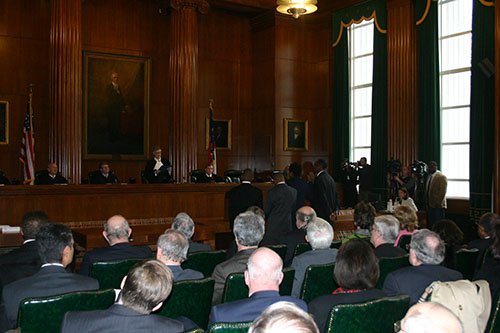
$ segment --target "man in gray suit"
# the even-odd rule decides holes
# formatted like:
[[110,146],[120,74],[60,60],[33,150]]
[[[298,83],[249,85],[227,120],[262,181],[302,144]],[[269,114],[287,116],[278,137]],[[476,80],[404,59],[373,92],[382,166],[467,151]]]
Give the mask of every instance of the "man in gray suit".
[[292,262],[292,266],[295,270],[294,282],[292,289],[292,296],[296,297],[300,297],[300,293],[307,267],[314,264],[326,264],[335,262],[338,250],[330,248],[334,235],[332,226],[322,218],[318,217],[308,223],[306,239],[313,249],[295,257]]
[[170,270],[163,264],[155,260],[148,261],[136,264],[122,280],[119,301],[106,310],[70,312],[66,313],[63,319],[61,331],[66,333],[81,332],[177,332],[183,332],[184,328],[181,322],[158,315],[150,315],[153,311],[158,310],[171,292],[173,281],[173,276]]
[[212,277],[215,281],[214,292],[212,302],[213,306],[221,303],[222,295],[226,279],[229,274],[238,272],[242,273],[246,270],[248,259],[257,248],[263,237],[265,229],[265,223],[262,217],[249,211],[247,211],[238,215],[234,221],[233,232],[234,234],[238,252],[232,257],[216,266],[212,274]]
[[195,226],[194,222],[190,216],[186,212],[182,212],[177,214],[172,224],[172,229],[177,230],[183,233],[189,243],[188,254],[191,253],[203,251],[211,251],[212,249],[210,245],[201,243],[193,242],[191,239],[194,234],[195,230]]
[[185,236],[180,231],[169,229],[164,234],[159,237],[157,244],[157,259],[169,267],[173,273],[175,282],[186,280],[202,279],[203,275],[201,272],[190,269],[182,269],[181,263],[186,261],[189,244]]
[[275,187],[268,192],[264,210],[266,215],[267,227],[266,233],[264,237],[263,244],[277,244],[280,236],[288,232],[292,231],[292,224],[291,217],[295,210],[296,206],[297,190],[286,184],[283,174],[278,173],[273,175],[273,180]]

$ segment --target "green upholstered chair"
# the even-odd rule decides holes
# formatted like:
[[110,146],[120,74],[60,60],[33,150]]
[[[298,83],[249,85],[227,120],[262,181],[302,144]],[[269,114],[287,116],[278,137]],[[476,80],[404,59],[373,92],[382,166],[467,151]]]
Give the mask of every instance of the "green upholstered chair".
[[394,327],[394,323],[402,319],[405,315],[409,307],[410,298],[406,294],[393,297],[388,297],[361,303],[351,304],[337,305],[333,307],[327,320],[325,332],[329,333],[346,332],[362,332],[367,333],[374,332],[393,332]]
[[212,274],[215,267],[226,259],[226,250],[220,250],[218,251],[204,251],[192,253],[188,254],[186,261],[181,264],[183,269],[193,269],[201,272],[206,277],[210,277]]
[[410,265],[409,260],[409,255],[399,256],[401,257],[387,258],[380,258],[379,260],[380,274],[378,282],[376,288],[382,289],[384,281],[388,274],[396,270]]
[[237,323],[215,323],[211,325],[207,331],[207,333],[244,333],[248,332],[249,329],[252,324],[252,322],[241,322]]
[[486,328],[485,333],[491,333],[500,332],[500,290],[492,301],[492,307],[488,323]]
[[308,251],[312,250],[312,249],[309,243],[300,243],[296,245],[294,252],[294,257],[302,254]]
[[204,278],[206,279],[181,281],[174,283],[171,294],[160,310],[155,313],[170,318],[175,318],[182,316],[189,318],[199,326],[204,329],[207,327],[211,306],[212,297],[214,288],[214,280],[211,278]]
[[151,258],[129,258],[127,259],[123,259],[108,261],[96,262],[92,263],[90,269],[89,276],[99,281],[99,288],[102,289],[120,289],[120,285],[123,278],[133,266],[138,263]]
[[279,244],[277,245],[265,245],[264,247],[270,248],[271,249],[277,253],[281,258],[283,261],[284,263],[285,259],[287,250],[287,246],[283,244]]
[[284,274],[284,276],[279,288],[281,297],[282,296],[291,296],[292,289],[293,285],[295,270],[295,269],[291,267],[287,267],[282,270]]
[[398,247],[403,249],[408,252],[410,252],[409,251],[411,240],[412,235],[404,235],[402,236],[401,236],[399,241],[398,243]]
[[465,279],[472,280],[474,276],[474,272],[476,267],[477,260],[479,253],[479,249],[461,249],[456,252],[456,269],[462,273]]
[[301,290],[300,297],[303,300],[308,303],[317,297],[323,295],[332,293],[338,286],[334,279],[333,275],[335,263],[328,264],[310,265],[306,270],[304,279]]
[[59,295],[47,297],[28,298],[22,301],[19,308],[18,317],[18,325],[23,333],[30,333],[59,332],[64,314],[69,311],[80,311],[101,310],[109,308],[114,302],[115,298],[115,293],[113,289],[108,290],[88,291],[75,292]]

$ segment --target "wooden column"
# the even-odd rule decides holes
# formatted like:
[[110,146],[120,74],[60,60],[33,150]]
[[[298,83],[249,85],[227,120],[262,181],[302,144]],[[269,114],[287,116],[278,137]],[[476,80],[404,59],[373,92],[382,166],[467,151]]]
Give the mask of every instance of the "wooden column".
[[[51,116],[49,134],[49,150],[50,160],[58,164],[60,172],[67,178],[70,183],[80,183],[81,173],[81,139],[82,116],[81,109],[82,102],[81,83],[82,60],[81,37],[81,0],[51,0],[50,54],[50,111]],[[44,166],[36,166],[41,170]]]
[[495,7],[495,52],[495,61],[497,72],[495,75],[495,141],[495,154],[494,158],[495,162],[494,169],[494,180],[493,206],[495,214],[500,212],[500,92],[500,74],[498,73],[498,69],[500,62],[500,5],[496,4]]
[[205,14],[208,10],[208,3],[204,0],[172,0],[170,5],[173,9],[171,15],[171,49],[169,65],[170,71],[171,109],[172,115],[171,160],[173,164],[173,174],[177,182],[183,183],[189,181],[189,172],[197,168],[197,143],[196,118],[197,96],[198,52],[198,33],[197,10]]
[[388,155],[401,160],[403,164],[407,165],[417,158],[418,136],[417,101],[417,62],[416,31],[414,13],[414,0],[388,0],[387,5],[388,57]]

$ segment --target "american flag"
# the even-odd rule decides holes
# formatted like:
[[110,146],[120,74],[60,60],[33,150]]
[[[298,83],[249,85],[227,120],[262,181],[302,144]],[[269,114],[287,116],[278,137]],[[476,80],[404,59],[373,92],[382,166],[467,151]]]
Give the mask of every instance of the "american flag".
[[216,146],[215,125],[213,119],[213,100],[210,100],[209,105],[209,111],[210,109],[209,118],[209,134],[210,132],[209,139],[208,160],[208,164],[213,164],[215,173],[217,172],[216,163]]
[[24,184],[33,185],[35,177],[34,168],[34,162],[35,158],[34,149],[34,136],[33,119],[32,98],[32,94],[30,91],[28,102],[24,123],[22,142],[21,147],[19,160],[24,164]]

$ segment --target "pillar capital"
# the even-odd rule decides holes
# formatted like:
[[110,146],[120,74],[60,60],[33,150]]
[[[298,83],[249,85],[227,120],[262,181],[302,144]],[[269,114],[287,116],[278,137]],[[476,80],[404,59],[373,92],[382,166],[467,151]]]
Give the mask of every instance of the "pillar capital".
[[170,6],[175,10],[194,9],[199,11],[200,13],[205,14],[208,12],[209,6],[208,2],[205,0],[171,0],[170,2]]

